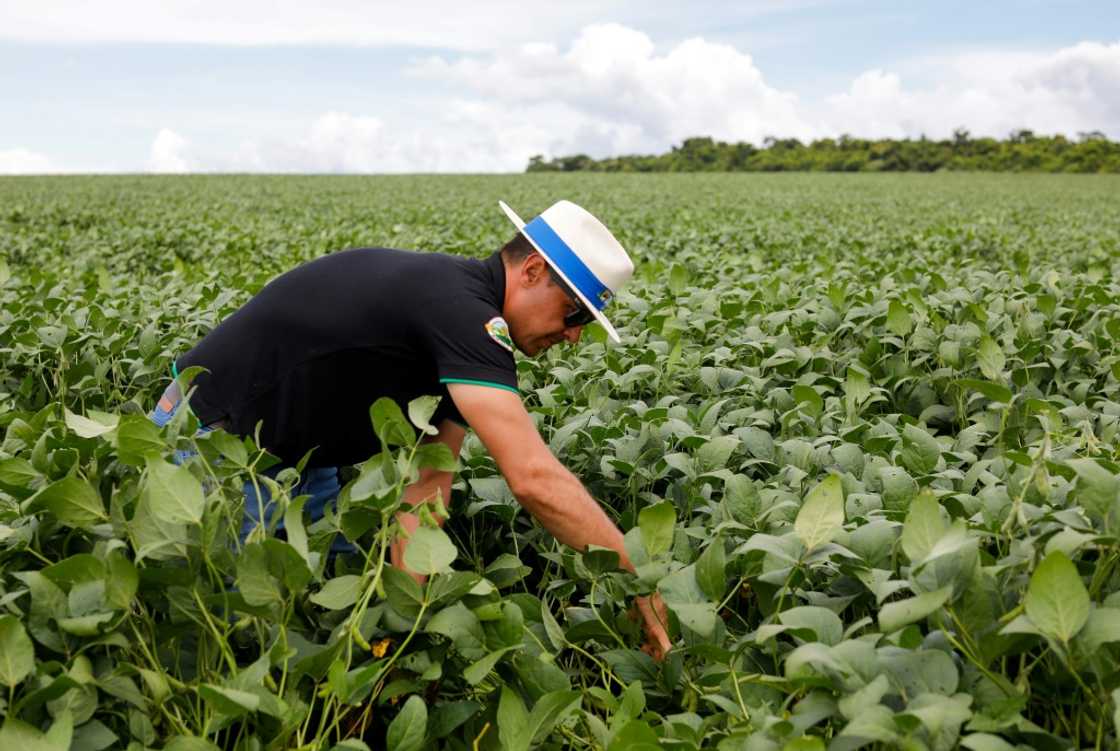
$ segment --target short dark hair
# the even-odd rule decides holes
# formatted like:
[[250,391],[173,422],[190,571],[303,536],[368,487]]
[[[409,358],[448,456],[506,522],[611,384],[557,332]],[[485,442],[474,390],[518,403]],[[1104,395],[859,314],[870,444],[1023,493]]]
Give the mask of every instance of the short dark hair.
[[[518,233],[500,249],[501,255],[504,263],[511,266],[516,265],[534,253],[539,252],[523,234]],[[574,300],[574,295],[570,292],[570,288],[557,273],[550,264],[546,261],[545,265],[549,276],[550,284],[561,286]]]
[[502,247],[500,252],[503,260],[506,264],[513,265],[520,262],[536,251],[534,247],[524,235],[519,232]]

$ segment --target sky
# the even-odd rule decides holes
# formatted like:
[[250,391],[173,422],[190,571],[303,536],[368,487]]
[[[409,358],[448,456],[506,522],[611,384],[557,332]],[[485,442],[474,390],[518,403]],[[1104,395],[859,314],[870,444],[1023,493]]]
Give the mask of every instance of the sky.
[[759,144],[767,137],[947,137],[957,128],[997,138],[1022,128],[1072,137],[1095,130],[1120,141],[1120,1],[1061,0],[894,2],[842,0],[696,0],[674,4],[640,0],[493,1],[233,0],[4,0],[0,5],[0,174],[75,172],[294,172],[306,173],[521,172],[533,155],[662,153],[692,135]]

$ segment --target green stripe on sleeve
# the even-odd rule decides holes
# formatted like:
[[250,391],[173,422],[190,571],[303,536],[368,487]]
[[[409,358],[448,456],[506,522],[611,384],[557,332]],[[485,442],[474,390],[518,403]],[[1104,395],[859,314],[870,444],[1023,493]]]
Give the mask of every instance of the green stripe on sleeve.
[[489,381],[469,379],[449,378],[442,378],[439,383],[448,384],[457,383],[475,385],[487,386],[506,390],[519,395],[519,390],[513,387],[507,385]]

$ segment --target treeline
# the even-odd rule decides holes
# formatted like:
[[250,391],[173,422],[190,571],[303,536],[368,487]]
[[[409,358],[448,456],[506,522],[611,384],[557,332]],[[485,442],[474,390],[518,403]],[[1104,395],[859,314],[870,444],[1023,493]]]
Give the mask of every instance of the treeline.
[[796,139],[766,138],[760,148],[746,142],[728,143],[705,137],[689,138],[663,155],[630,155],[596,159],[580,154],[546,160],[540,155],[531,158],[526,171],[675,172],[734,171],[931,172],[940,170],[1099,173],[1120,173],[1120,145],[1099,132],[1080,133],[1075,141],[1061,135],[1039,136],[1028,130],[1014,131],[1007,139],[973,138],[966,129],[957,129],[950,139],[865,140],[848,136],[819,139],[806,144]]

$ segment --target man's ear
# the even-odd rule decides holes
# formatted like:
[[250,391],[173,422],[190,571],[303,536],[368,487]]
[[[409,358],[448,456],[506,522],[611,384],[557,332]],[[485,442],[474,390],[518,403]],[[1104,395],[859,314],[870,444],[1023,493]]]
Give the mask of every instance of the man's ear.
[[522,277],[526,282],[528,286],[534,286],[543,279],[547,278],[547,262],[537,253],[532,253],[523,260],[521,272]]

